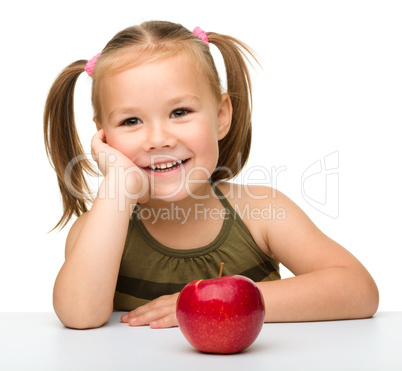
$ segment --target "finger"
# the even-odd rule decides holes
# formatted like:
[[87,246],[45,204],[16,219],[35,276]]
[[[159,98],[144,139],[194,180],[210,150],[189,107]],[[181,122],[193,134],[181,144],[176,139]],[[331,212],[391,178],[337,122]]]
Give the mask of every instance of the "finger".
[[151,321],[149,325],[150,325],[151,328],[156,329],[163,328],[176,327],[178,326],[177,321],[176,313],[170,313],[170,314],[166,316],[155,321]]
[[94,159],[95,160],[96,160],[97,152],[98,152],[97,147],[102,144],[105,143],[105,134],[103,129],[99,129],[101,130],[98,130],[94,136],[93,136],[91,144],[91,154]]
[[153,322],[158,321],[163,318],[172,314],[175,315],[175,309],[176,309],[174,305],[167,305],[169,306],[164,306],[156,308],[135,316],[128,319],[128,324],[131,326],[137,326],[148,325]]
[[130,319],[136,318],[142,313],[146,313],[147,311],[146,307],[149,305],[147,304],[144,305],[134,310],[124,314],[120,317],[121,322],[124,323],[128,323]]
[[136,308],[136,309],[122,315],[121,318],[120,318],[123,323],[128,323],[130,319],[138,317],[140,314],[148,312],[147,311],[146,306],[149,304],[147,304]]
[[129,313],[127,313],[123,314],[120,318],[121,322],[123,323],[127,323],[129,318]]
[[105,133],[103,129],[99,129],[95,134],[93,137],[93,139],[103,141],[101,142],[105,142]]
[[140,313],[144,313],[147,311],[145,310],[139,312],[139,308],[143,308],[143,306],[140,307],[132,311],[126,313],[122,315],[121,315],[120,319],[122,323],[128,323],[130,318],[134,318],[138,316]]
[[145,313],[156,309],[160,307],[166,306],[170,304],[175,304],[177,300],[176,295],[177,294],[172,294],[174,295],[167,295],[161,296],[153,300],[152,300],[145,304],[128,313],[130,318],[136,317]]
[[165,317],[171,313],[175,316],[176,310],[176,305],[179,292],[171,295],[165,295],[151,301],[139,307],[134,310],[124,314],[121,317],[121,321],[124,323],[128,323],[134,325],[141,325],[148,324],[151,322],[159,320],[161,318]]

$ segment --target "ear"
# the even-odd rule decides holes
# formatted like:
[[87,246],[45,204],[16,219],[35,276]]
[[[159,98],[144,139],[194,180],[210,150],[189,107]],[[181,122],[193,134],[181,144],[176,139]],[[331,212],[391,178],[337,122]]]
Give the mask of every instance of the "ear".
[[221,100],[219,105],[218,118],[218,140],[220,140],[224,138],[227,134],[230,128],[232,119],[232,106],[230,98],[228,94],[224,93],[223,95],[222,93]]

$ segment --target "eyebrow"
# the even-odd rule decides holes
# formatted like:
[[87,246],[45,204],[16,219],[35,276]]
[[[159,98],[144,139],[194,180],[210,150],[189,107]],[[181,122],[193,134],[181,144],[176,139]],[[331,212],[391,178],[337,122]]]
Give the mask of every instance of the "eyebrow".
[[184,96],[180,96],[174,97],[172,98],[167,101],[167,104],[173,105],[181,103],[185,103],[189,102],[194,103],[199,103],[201,99],[198,96],[194,95],[182,95]]
[[[198,96],[194,95],[182,95],[184,96],[179,96],[171,98],[166,101],[166,105],[171,105],[173,106],[178,104],[199,103],[201,100]],[[108,116],[109,121],[113,116],[120,115],[131,114],[134,112],[138,112],[139,108],[135,106],[130,106],[132,107],[124,107],[118,108],[112,111]]]

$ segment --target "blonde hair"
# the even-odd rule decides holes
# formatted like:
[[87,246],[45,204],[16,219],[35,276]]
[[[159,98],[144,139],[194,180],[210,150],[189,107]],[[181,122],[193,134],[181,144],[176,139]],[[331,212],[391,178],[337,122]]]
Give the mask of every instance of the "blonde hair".
[[[91,193],[85,177],[85,173],[92,174],[97,173],[90,162],[84,158],[83,149],[76,129],[73,104],[74,98],[74,88],[78,77],[85,70],[86,60],[79,60],[66,67],[56,79],[51,88],[46,102],[44,114],[44,135],[47,154],[56,172],[63,203],[63,215],[55,227],[64,227],[73,215],[79,216],[88,210],[88,205],[93,199],[80,196]],[[219,99],[222,91],[218,73],[208,45],[180,24],[162,21],[150,21],[137,26],[130,27],[118,33],[110,40],[102,51],[93,69],[92,102],[95,115],[100,119],[99,83],[105,74],[126,70],[144,63],[168,57],[180,53],[189,56],[210,83],[214,95]],[[236,176],[244,166],[249,156],[251,140],[251,115],[252,97],[250,76],[246,62],[248,55],[254,58],[254,54],[247,45],[232,37],[212,32],[207,32],[209,43],[215,45],[222,55],[226,70],[227,92],[230,97],[233,109],[232,120],[229,132],[219,143],[219,157],[216,170],[211,177],[212,182],[227,180]],[[65,178],[66,167],[70,174],[67,184]]]

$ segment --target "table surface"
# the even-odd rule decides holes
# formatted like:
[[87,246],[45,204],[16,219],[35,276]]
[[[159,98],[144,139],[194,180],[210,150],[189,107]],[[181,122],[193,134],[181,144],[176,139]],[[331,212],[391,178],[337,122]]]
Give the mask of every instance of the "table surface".
[[337,370],[378,370],[385,371],[402,370],[402,312],[379,312],[373,318],[360,320],[265,324],[257,340],[245,351],[232,355],[218,355],[204,354],[194,349],[186,340],[178,328],[164,329],[151,329],[147,326],[134,328],[120,322],[120,313],[113,313],[107,324],[100,328],[88,330],[73,330],[65,328],[58,320],[54,313],[0,313],[0,370],[9,371],[18,370],[41,371],[86,370],[153,370],[203,370],[207,371],[262,370],[322,371]]

